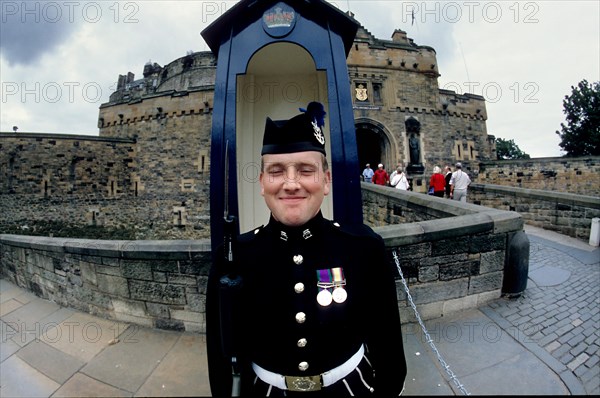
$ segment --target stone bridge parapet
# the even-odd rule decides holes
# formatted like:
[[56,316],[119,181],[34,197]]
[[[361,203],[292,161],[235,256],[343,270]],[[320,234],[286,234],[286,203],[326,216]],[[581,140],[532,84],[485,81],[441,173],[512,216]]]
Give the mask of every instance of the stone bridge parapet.
[[[205,332],[205,314],[206,286],[211,260],[209,240],[116,241],[10,235],[0,235],[1,274],[20,286],[61,305],[111,319],[164,329]],[[478,306],[487,301],[500,297],[508,260],[507,251],[514,236],[523,231],[523,221],[518,213],[459,203],[422,194],[363,184],[363,198],[366,220],[383,237],[389,252],[390,264],[395,266],[392,256],[393,250],[398,253],[402,270],[423,319],[435,318],[447,313]],[[398,280],[398,302],[403,321],[415,320],[403,286]]]

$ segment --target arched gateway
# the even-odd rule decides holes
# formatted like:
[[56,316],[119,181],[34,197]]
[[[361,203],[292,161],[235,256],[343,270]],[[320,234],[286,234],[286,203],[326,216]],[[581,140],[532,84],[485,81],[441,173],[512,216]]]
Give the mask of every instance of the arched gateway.
[[391,172],[397,163],[403,161],[397,157],[398,150],[397,145],[390,132],[380,123],[367,118],[358,118],[355,122],[357,147],[358,151],[359,164],[362,170],[368,162],[374,170],[378,163],[383,163],[387,171]]

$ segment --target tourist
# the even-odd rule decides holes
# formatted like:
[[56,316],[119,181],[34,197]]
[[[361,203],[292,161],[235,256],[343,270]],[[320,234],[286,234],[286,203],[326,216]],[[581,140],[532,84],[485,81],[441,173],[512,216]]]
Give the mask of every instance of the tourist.
[[371,168],[369,163],[367,163],[365,168],[362,173],[363,181],[371,184],[374,173],[374,172]]
[[450,180],[450,184],[451,188],[450,197],[457,201],[466,202],[467,198],[467,189],[471,182],[470,178],[466,173],[462,171],[462,165],[459,161],[455,166],[456,170],[452,175]]
[[382,163],[378,164],[378,168],[374,173],[373,180],[372,178],[373,183],[377,184],[378,185],[388,185],[390,180],[389,181],[389,176],[387,172],[384,167]]
[[432,195],[439,197],[444,197],[445,189],[446,185],[446,181],[444,177],[441,173],[441,168],[438,166],[434,166],[433,173],[430,179],[429,186],[430,191],[433,190]]

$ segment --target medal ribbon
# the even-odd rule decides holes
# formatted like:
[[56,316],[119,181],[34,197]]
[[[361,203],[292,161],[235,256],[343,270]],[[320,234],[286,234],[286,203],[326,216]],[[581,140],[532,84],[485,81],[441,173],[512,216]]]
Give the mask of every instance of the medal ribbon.
[[340,286],[345,285],[346,282],[344,277],[343,268],[339,267],[331,269],[333,276],[333,282],[334,286]]
[[333,279],[331,269],[321,269],[316,271],[318,280],[317,286],[321,288],[329,288],[333,286]]

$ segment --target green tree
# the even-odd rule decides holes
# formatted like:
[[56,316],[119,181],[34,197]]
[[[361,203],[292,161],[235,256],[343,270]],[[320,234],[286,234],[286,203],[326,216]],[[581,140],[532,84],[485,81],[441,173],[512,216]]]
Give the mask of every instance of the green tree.
[[530,155],[529,155],[520,149],[513,139],[505,140],[501,138],[496,138],[496,149],[497,159],[501,160],[504,159],[530,159]]
[[600,156],[600,82],[596,82],[591,84],[586,80],[582,80],[576,87],[571,86],[572,92],[570,96],[565,96],[563,103],[563,111],[566,115],[566,124],[561,123],[561,131],[556,131],[562,141],[558,145],[566,152],[566,156],[574,157],[579,156]]

